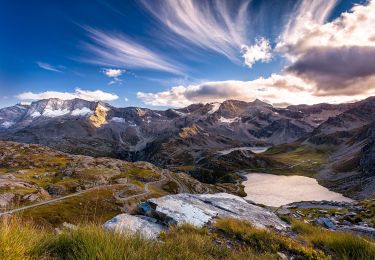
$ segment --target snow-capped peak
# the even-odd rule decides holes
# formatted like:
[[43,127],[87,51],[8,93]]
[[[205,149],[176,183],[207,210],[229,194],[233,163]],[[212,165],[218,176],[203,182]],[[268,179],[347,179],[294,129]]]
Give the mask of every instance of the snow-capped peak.
[[210,114],[213,114],[214,113],[220,108],[221,104],[222,103],[216,102],[212,103],[210,103],[211,107],[211,110],[207,112]]

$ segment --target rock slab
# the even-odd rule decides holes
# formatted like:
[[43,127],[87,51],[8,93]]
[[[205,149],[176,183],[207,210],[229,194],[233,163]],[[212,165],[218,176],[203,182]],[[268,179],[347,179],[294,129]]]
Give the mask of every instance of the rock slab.
[[166,228],[161,225],[156,223],[156,219],[154,219],[144,216],[136,216],[125,214],[120,214],[108,221],[104,224],[104,228],[108,230],[112,230],[124,234],[139,234],[143,237],[149,239],[153,239],[157,238],[161,231]]
[[284,230],[289,226],[279,218],[271,211],[249,203],[242,198],[234,195],[225,193],[209,194],[194,194],[180,193],[182,194],[171,195],[147,200],[146,203],[150,205],[151,211],[144,214],[155,216],[167,225],[188,223],[197,226],[203,226],[211,222],[216,218],[235,218],[248,221],[255,226],[261,228],[271,227],[280,230]]

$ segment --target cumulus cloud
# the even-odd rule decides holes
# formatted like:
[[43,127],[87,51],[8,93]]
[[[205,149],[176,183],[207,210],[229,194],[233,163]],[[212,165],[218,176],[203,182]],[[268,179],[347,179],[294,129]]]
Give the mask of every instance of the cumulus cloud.
[[308,1],[303,1],[296,13],[295,18],[287,24],[276,49],[287,57],[291,63],[285,71],[292,73],[316,85],[315,95],[351,95],[364,94],[372,91],[375,86],[375,33],[374,29],[375,19],[375,1],[371,0],[363,5],[355,5],[350,11],[343,14],[331,22],[326,22],[327,18],[337,1],[331,0],[320,0],[312,2]]
[[104,74],[108,77],[112,79],[108,84],[109,85],[117,84],[121,84],[122,83],[122,79],[118,78],[127,70],[117,69],[113,69],[107,68],[102,70],[103,74]]
[[148,48],[121,34],[114,34],[108,33],[88,27],[84,27],[88,34],[90,41],[83,44],[86,50],[90,53],[89,57],[81,58],[82,61],[103,66],[125,68],[146,69],[157,70],[182,75],[184,70],[184,67],[171,60],[167,57]]
[[112,101],[118,99],[117,95],[99,90],[92,91],[88,90],[83,90],[78,88],[73,92],[68,92],[48,91],[39,93],[27,92],[22,93],[18,95],[17,96],[18,99],[25,100],[36,100],[54,98],[58,98],[64,100],[69,100],[73,99],[78,98],[90,101]]
[[267,62],[268,62],[272,59],[271,46],[268,40],[262,37],[262,38],[257,39],[255,44],[251,46],[243,45],[241,46],[243,55],[242,56],[244,59],[244,63],[250,68],[252,68],[253,64],[258,61]]
[[287,68],[287,72],[291,72],[309,81],[316,82],[317,87],[316,92],[317,95],[326,95],[357,94],[365,92],[371,88],[375,88],[375,47],[369,47],[349,46],[351,47],[330,47],[312,48],[295,62]]
[[107,76],[113,78],[117,78],[121,76],[125,70],[119,69],[113,69],[107,68],[109,69],[103,69],[103,73]]
[[47,63],[43,62],[36,62],[36,63],[40,68],[50,71],[62,73],[62,71],[56,67],[53,66]]
[[[257,98],[269,103],[279,106],[283,104],[312,104],[325,102],[336,103],[351,101],[366,98],[366,94],[334,96],[320,96],[314,95],[314,86],[300,78],[292,75],[285,75],[273,74],[267,78],[260,78],[250,81],[241,81],[231,80],[225,81],[207,82],[200,84],[183,86],[183,85],[173,87],[165,91],[154,93],[137,92],[137,97],[147,104],[154,106],[161,106],[182,107],[194,103],[199,103],[220,102],[231,99],[246,101],[252,101]],[[374,90],[371,94],[375,94]]]
[[[204,103],[233,99],[251,101],[258,98],[275,105],[286,104],[310,104],[326,102],[333,103],[347,102],[362,99],[375,94],[375,33],[374,29],[375,19],[375,0],[371,0],[362,5],[356,5],[348,12],[342,14],[337,18],[331,21],[327,21],[338,0],[303,0],[297,6],[295,12],[291,15],[291,19],[287,22],[275,48],[276,52],[286,57],[288,65],[278,74],[273,74],[267,78],[262,77],[251,81],[239,81],[233,80],[204,82],[200,84],[178,85],[164,91],[153,93],[138,92],[137,97],[147,104],[157,106],[167,106],[180,107],[199,102]],[[207,48],[211,42],[204,38],[200,26],[203,22],[195,17],[205,10],[208,15],[207,21],[216,21],[217,18],[210,18],[210,12],[205,9],[195,10],[191,4],[195,1],[188,1],[184,4],[177,1],[167,2],[169,7],[163,12],[158,11],[159,19],[166,21],[179,34],[186,31],[196,34],[194,40]],[[257,61],[269,61],[272,57],[270,44],[266,39],[260,38],[251,46],[242,44],[242,53],[246,65],[250,67]],[[178,20],[186,17],[185,12],[180,11],[181,5],[186,5],[183,10],[193,8],[195,12],[193,25],[185,25]],[[236,44],[242,41],[242,37],[237,37],[240,41],[233,40]],[[231,52],[221,52],[228,57]],[[210,44],[213,46],[229,46]],[[204,26],[212,26],[210,23]],[[214,32],[217,28],[211,28]]]

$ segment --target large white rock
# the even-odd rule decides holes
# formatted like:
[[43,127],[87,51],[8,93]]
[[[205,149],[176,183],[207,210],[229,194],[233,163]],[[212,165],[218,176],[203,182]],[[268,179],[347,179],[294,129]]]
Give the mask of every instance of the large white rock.
[[145,238],[149,239],[153,239],[157,238],[160,233],[164,228],[162,225],[156,223],[155,219],[143,216],[136,216],[125,214],[120,214],[108,221],[104,224],[104,228],[108,230],[113,230],[120,233],[125,234],[139,234]]
[[225,193],[209,194],[193,194],[181,193],[183,194],[170,195],[158,198],[146,200],[147,202],[153,209],[151,213],[152,215],[156,215],[167,224],[176,224],[189,223],[198,226],[203,226],[218,217],[227,217],[240,219],[248,221],[255,226],[260,228],[271,227],[281,230],[285,229],[289,226],[277,217],[274,213],[268,210],[249,203],[241,197]]

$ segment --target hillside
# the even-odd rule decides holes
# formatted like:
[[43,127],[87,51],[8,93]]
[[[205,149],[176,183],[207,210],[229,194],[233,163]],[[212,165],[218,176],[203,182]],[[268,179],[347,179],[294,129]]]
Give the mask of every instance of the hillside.
[[[64,222],[75,223],[81,221],[104,221],[122,212],[131,212],[141,199],[182,192],[203,193],[230,191],[235,192],[239,189],[232,184],[225,184],[218,186],[203,184],[183,173],[174,173],[157,167],[147,162],[140,162],[134,163],[108,158],[95,158],[87,156],[71,155],[38,145],[31,145],[0,141],[0,206],[4,212],[18,212],[27,219],[34,219],[39,223],[49,225],[58,225]],[[31,204],[38,206],[28,208]]]

